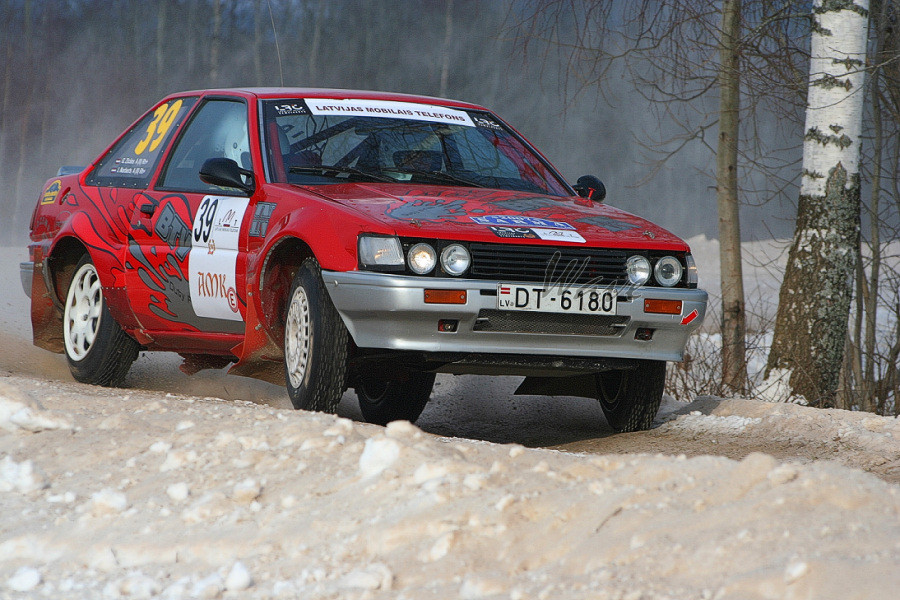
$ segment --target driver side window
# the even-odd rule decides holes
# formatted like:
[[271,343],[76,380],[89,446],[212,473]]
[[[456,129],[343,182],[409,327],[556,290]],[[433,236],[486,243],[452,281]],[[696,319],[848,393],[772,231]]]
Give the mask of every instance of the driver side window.
[[222,100],[210,100],[200,107],[195,115],[188,124],[182,136],[178,139],[163,173],[158,187],[162,189],[201,193],[221,191],[221,188],[202,182],[199,177],[199,171],[204,162],[211,158],[228,158],[234,160],[243,169],[251,169],[247,111],[246,104],[240,101]]

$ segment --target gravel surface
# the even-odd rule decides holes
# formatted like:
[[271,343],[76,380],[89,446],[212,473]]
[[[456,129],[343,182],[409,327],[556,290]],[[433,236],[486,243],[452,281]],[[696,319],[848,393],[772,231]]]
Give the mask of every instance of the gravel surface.
[[[347,393],[336,416],[290,410],[283,388],[210,371],[189,378],[177,371],[178,360],[168,355],[141,355],[122,390],[74,384],[61,357],[31,347],[26,300],[14,293],[0,304],[0,598],[567,598],[654,599],[707,598],[764,599],[893,598],[900,585],[900,423],[897,419],[740,399],[700,398],[690,404],[666,401],[652,431],[614,436],[594,401],[512,396],[516,379],[440,376],[433,399],[416,425],[399,422],[384,428],[361,423],[352,393]],[[0,275],[15,276],[20,256],[7,251]]]

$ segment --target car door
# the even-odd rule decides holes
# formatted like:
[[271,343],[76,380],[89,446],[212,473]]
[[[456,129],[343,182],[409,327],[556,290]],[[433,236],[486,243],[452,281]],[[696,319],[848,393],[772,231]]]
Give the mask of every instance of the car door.
[[[246,281],[241,271],[246,260],[242,255],[246,250],[246,225],[252,216],[248,210],[250,198],[240,190],[216,187],[199,180],[199,169],[210,158],[230,158],[247,169],[251,168],[247,102],[240,98],[212,98],[201,101],[175,142],[153,190],[145,194],[135,209],[133,234],[129,254],[137,268],[129,272],[128,298],[145,333],[158,340],[163,333],[243,333],[246,298],[241,290]],[[185,350],[204,350],[201,342],[186,345]]]
[[67,208],[73,211],[81,211],[87,218],[88,224],[80,227],[79,237],[90,249],[92,260],[104,276],[105,295],[111,312],[120,324],[133,328],[136,324],[127,299],[127,274],[134,266],[130,260],[128,250],[132,242],[132,233],[136,222],[134,216],[136,206],[142,204],[164,153],[183,120],[197,101],[197,97],[186,96],[168,98],[149,111],[124,133],[96,163],[86,177],[83,190],[74,190],[66,196]]

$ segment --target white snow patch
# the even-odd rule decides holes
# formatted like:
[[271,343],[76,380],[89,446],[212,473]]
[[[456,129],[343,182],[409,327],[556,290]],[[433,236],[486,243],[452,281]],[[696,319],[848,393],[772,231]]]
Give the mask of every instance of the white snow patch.
[[30,459],[17,464],[8,454],[0,460],[0,492],[17,491],[21,493],[27,493],[47,488],[48,484],[43,474]]
[[247,567],[239,561],[234,563],[225,580],[225,589],[228,591],[242,591],[252,587],[253,580]]
[[169,498],[176,502],[181,502],[187,499],[190,493],[187,483],[183,482],[168,485],[166,492]]
[[111,488],[104,488],[104,489],[91,495],[90,505],[93,516],[103,516],[122,513],[127,509],[128,503],[126,495]]
[[674,429],[690,430],[700,435],[707,435],[725,434],[734,435],[742,433],[748,426],[757,424],[761,422],[760,418],[743,417],[735,415],[723,416],[705,415],[697,411],[692,411],[689,415],[684,415],[669,423],[665,426]]
[[401,453],[401,445],[393,439],[383,437],[367,438],[364,449],[359,459],[359,470],[361,475],[365,478],[377,476],[397,462]]
[[34,590],[42,581],[42,575],[38,570],[32,567],[25,566],[19,568],[16,572],[7,582],[7,587],[14,592],[29,592]]
[[0,429],[10,432],[25,431],[35,433],[46,430],[67,429],[72,429],[72,424],[64,419],[56,417],[27,400],[8,386],[0,384]]
[[769,372],[768,377],[762,380],[754,389],[752,394],[754,398],[768,402],[785,403],[790,403],[804,405],[809,404],[803,396],[793,395],[789,382],[792,372],[790,369],[774,369]]

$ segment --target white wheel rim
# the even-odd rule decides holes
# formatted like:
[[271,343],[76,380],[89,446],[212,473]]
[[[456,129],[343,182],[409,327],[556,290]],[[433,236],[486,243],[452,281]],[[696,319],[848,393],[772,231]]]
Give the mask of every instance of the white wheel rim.
[[102,291],[96,269],[92,264],[85,264],[76,273],[68,291],[64,314],[64,338],[67,354],[71,360],[78,361],[83,360],[90,350],[96,338],[100,325],[103,301]]
[[310,339],[310,309],[309,302],[306,292],[302,287],[297,287],[291,299],[285,329],[285,359],[289,380],[293,388],[299,388],[306,375],[309,361]]

